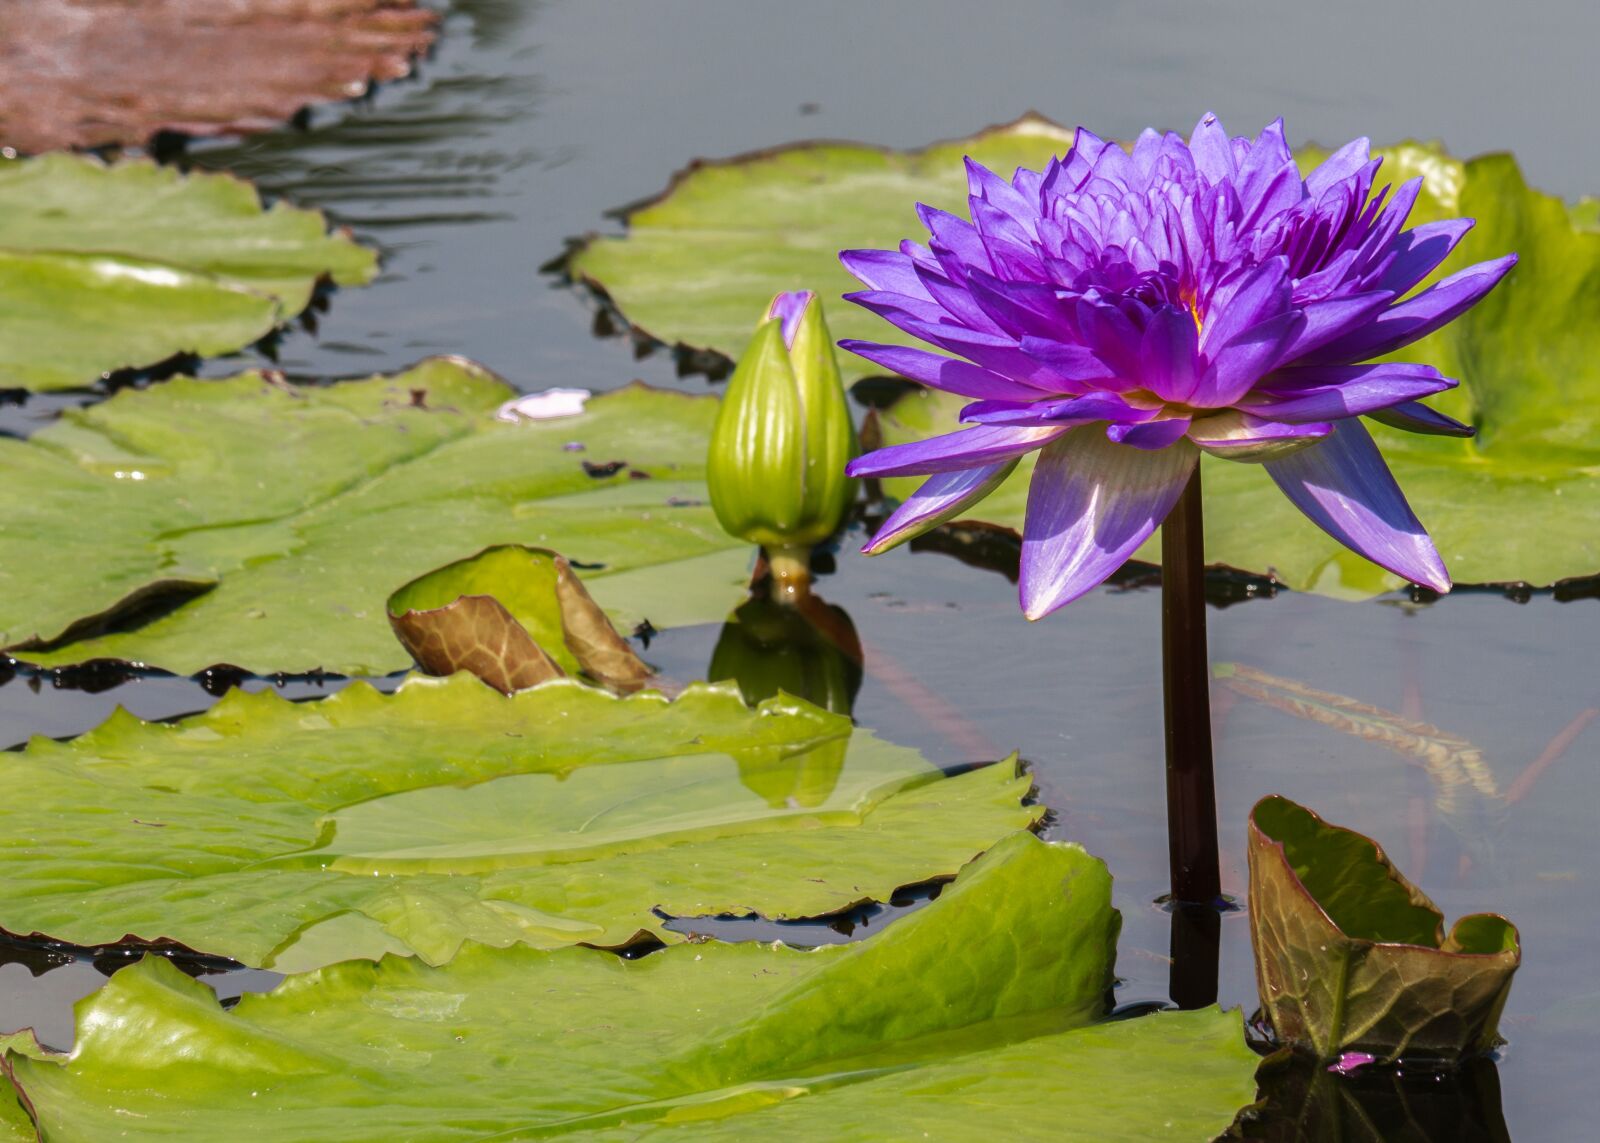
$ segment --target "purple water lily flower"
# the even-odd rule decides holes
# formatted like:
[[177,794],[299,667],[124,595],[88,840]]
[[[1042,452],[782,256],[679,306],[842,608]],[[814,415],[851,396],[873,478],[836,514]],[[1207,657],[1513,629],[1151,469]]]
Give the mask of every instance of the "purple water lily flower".
[[919,205],[930,243],[903,242],[899,251],[845,250],[840,260],[868,289],[847,297],[951,356],[911,348],[846,340],[840,345],[893,372],[971,399],[961,416],[972,428],[867,454],[848,467],[855,476],[930,476],[892,515],[864,549],[872,555],[957,515],[994,488],[1027,452],[1039,451],[1026,511],[1020,581],[1022,608],[1037,619],[1099,585],[1145,541],[1173,507],[1202,453],[1261,464],[1286,495],[1318,526],[1368,559],[1416,583],[1448,591],[1449,574],[1358,417],[1428,434],[1471,435],[1471,430],[1419,402],[1458,383],[1425,364],[1364,363],[1432,333],[1481,299],[1515,263],[1515,254],[1465,269],[1407,298],[1473,225],[1463,218],[1403,229],[1422,179],[1370,194],[1377,167],[1365,138],[1351,142],[1302,178],[1277,120],[1255,139],[1229,138],[1215,115],[1206,115],[1188,139],[1146,130],[1130,153],[1080,128],[1071,149],[1041,172],[1019,169],[1009,182],[968,159],[970,220]]

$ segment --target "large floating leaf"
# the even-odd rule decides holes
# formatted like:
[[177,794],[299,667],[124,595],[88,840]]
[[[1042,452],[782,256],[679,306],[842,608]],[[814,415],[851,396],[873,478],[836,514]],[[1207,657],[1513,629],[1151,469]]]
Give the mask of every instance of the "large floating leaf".
[[1250,915],[1260,997],[1280,1037],[1327,1060],[1353,1049],[1392,1059],[1408,1055],[1451,1057],[1486,1050],[1498,1042],[1497,1023],[1521,956],[1517,929],[1503,917],[1483,913],[1461,918],[1446,936],[1440,910],[1393,866],[1379,845],[1359,833],[1332,825],[1290,800],[1272,795],[1252,809],[1249,832]]
[[[109,656],[188,673],[222,662],[257,671],[387,673],[411,662],[389,628],[384,601],[407,580],[500,542],[554,547],[579,563],[589,588],[626,630],[646,615],[659,627],[721,618],[746,577],[747,550],[720,530],[705,499],[702,465],[716,401],[635,387],[596,398],[583,415],[538,423],[498,422],[493,410],[513,392],[482,369],[460,360],[438,358],[400,375],[318,388],[291,388],[250,373],[224,381],[175,380],[72,412],[25,442],[0,439],[0,645],[31,661],[56,665]],[[204,592],[136,629],[95,635],[95,624],[157,597],[165,602]]]
[[[851,143],[802,144],[713,162],[699,162],[679,173],[663,196],[628,213],[626,237],[592,237],[569,258],[568,272],[607,293],[634,326],[659,339],[738,358],[752,333],[751,319],[777,292],[812,288],[829,303],[828,321],[836,337],[908,342],[908,337],[859,307],[831,304],[840,294],[861,287],[838,263],[838,250],[855,247],[893,247],[920,229],[914,207],[918,201],[949,210],[963,210],[966,192],[964,154],[1008,172],[1019,165],[1038,166],[1070,145],[1071,134],[1034,115],[920,151],[900,152]],[[845,382],[879,370],[853,355],[841,353],[839,362]]]
[[653,908],[674,915],[759,912],[774,916],[816,916],[889,895],[900,885],[948,875],[1007,832],[1030,825],[1043,811],[1020,803],[1031,784],[1012,761],[948,777],[913,753],[852,730],[850,720],[783,696],[751,710],[732,686],[692,686],[674,702],[650,692],[623,699],[562,679],[506,698],[466,674],[445,680],[411,679],[392,697],[356,683],[328,699],[296,706],[270,693],[232,692],[210,711],[171,725],[144,723],[120,711],[101,728],[65,744],[37,738],[21,753],[0,754],[0,778],[10,807],[1,843],[0,928],[83,944],[168,939],[200,951],[287,970],[396,949],[447,960],[462,942],[621,945],[643,930],[674,941]]
[[408,0],[257,0],[220,4],[213,0],[33,0],[0,6],[0,41],[6,44],[5,84],[0,85],[0,144],[25,152],[142,143],[161,130],[201,136],[270,128],[312,102],[349,99],[365,92],[370,82],[407,75],[413,58],[431,44],[437,14]]
[[[1456,215],[1474,216],[1479,224],[1435,276],[1514,250],[1523,258],[1506,282],[1469,314],[1396,358],[1432,363],[1464,382],[1462,390],[1435,403],[1481,428],[1477,441],[1419,437],[1374,426],[1396,474],[1459,583],[1526,582],[1539,585],[1600,573],[1600,316],[1600,233],[1594,233],[1592,204],[1570,211],[1561,201],[1528,188],[1510,156],[1493,155],[1462,162],[1426,145],[1404,144],[1386,150],[1382,182],[1424,175],[1428,185],[1413,215],[1416,222]],[[924,232],[912,209],[917,201],[965,213],[964,153],[1007,173],[1016,165],[1038,166],[1070,143],[1069,135],[1035,118],[915,152],[889,152],[851,144],[808,144],[697,165],[679,175],[661,198],[630,213],[626,236],[590,239],[571,259],[571,273],[607,291],[628,319],[659,338],[737,356],[749,334],[748,316],[778,290],[813,288],[830,298],[859,286],[836,262],[841,247],[892,247]],[[1275,576],[1290,586],[1361,597],[1389,590],[1401,582],[1323,535],[1287,502],[1259,467],[1206,460],[1208,560]],[[960,402],[911,395],[884,420],[885,444],[955,427]],[[1019,528],[1031,461],[965,518]],[[907,343],[906,335],[855,306],[829,311],[838,336]],[[874,371],[853,355],[842,355],[848,377]],[[1139,556],[1154,563],[1159,551],[1153,540]],[[915,484],[888,482],[898,496]]]
[[299,977],[224,1013],[203,987],[154,957],[126,970],[79,1006],[78,1047],[65,1061],[12,1057],[15,1082],[32,1103],[44,1137],[64,1143],[112,1139],[305,1141],[573,1138],[804,1139],[886,1139],[1211,1140],[1253,1099],[1255,1059],[1243,1041],[1238,1017],[1209,1009],[1089,1026],[1109,982],[1117,924],[1105,866],[1074,846],[1045,844],[1024,833],[1005,839],[934,903],[862,943],[804,952],[756,944],[682,946],[629,962],[596,950],[466,949],[443,969],[400,960],[344,964]]
[[0,161],[0,361],[0,388],[55,389],[87,386],[113,370],[151,365],[180,353],[217,354],[244,347],[305,308],[316,281],[325,276],[340,284],[362,284],[375,274],[376,256],[344,235],[329,234],[322,214],[279,203],[265,211],[253,186],[227,175],[186,174],[142,160],[106,165],[93,158],[59,155]]

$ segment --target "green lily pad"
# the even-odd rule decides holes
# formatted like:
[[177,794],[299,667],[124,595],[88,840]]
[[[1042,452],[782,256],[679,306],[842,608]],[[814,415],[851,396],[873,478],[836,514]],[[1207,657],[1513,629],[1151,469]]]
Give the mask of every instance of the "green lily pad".
[[78,1007],[78,1047],[64,1060],[11,1057],[12,1079],[32,1104],[44,1137],[65,1143],[113,1138],[300,1140],[577,1138],[812,1139],[823,1124],[829,1138],[1050,1139],[1212,1140],[1253,1097],[1256,1059],[1243,1042],[1239,1017],[1208,1009],[1089,1026],[1109,983],[1117,924],[1105,867],[1075,846],[1047,844],[1024,834],[1010,836],[968,869],[939,900],[862,943],[807,952],[755,944],[682,946],[629,962],[597,950],[467,949],[442,969],[400,960],[342,964],[296,978],[223,1012],[204,988],[154,957],[124,971]]
[[222,662],[253,671],[385,674],[412,662],[389,628],[385,604],[389,594],[411,579],[496,544],[518,543],[558,549],[577,562],[598,601],[625,632],[646,616],[658,627],[721,619],[748,579],[749,549],[721,531],[705,498],[704,457],[717,400],[635,387],[596,397],[583,414],[551,421],[506,423],[493,413],[514,391],[479,367],[458,359],[434,359],[403,374],[317,388],[286,387],[256,373],[219,381],[174,380],[73,411],[26,441],[0,439],[0,649],[39,664],[58,665],[110,657],[188,674]]
[[[1551,583],[1600,573],[1600,346],[1600,242],[1593,199],[1572,207],[1528,187],[1510,156],[1490,155],[1462,162],[1433,146],[1409,143],[1386,149],[1383,179],[1427,178],[1414,220],[1467,215],[1479,224],[1435,276],[1515,250],[1522,261],[1503,284],[1471,313],[1395,358],[1433,363],[1464,385],[1434,404],[1480,428],[1477,440],[1417,436],[1372,426],[1407,493],[1458,583]],[[626,236],[592,238],[571,257],[570,273],[607,292],[628,319],[655,337],[737,357],[749,336],[749,316],[777,291],[811,287],[827,298],[861,287],[837,264],[837,250],[855,247],[889,248],[924,232],[912,209],[916,201],[965,213],[964,154],[1007,173],[1017,165],[1037,167],[1071,143],[1068,133],[1033,116],[924,151],[892,152],[852,144],[807,144],[697,165],[680,174],[660,198],[628,214]],[[1360,598],[1393,589],[1402,581],[1339,546],[1302,517],[1257,467],[1207,459],[1207,560],[1276,578],[1291,587]],[[883,420],[885,444],[954,428],[961,401],[912,395]],[[1020,528],[1031,460],[963,519]],[[912,345],[911,339],[876,316],[847,305],[829,312],[837,336]],[[853,355],[840,355],[847,381],[876,370]],[[1137,558],[1158,563],[1160,550],[1153,540]],[[904,495],[915,481],[886,482],[893,495]],[[1301,161],[1314,164],[1322,153],[1308,148]]]
[[0,312],[0,387],[45,390],[85,387],[115,370],[150,366],[182,353],[229,353],[253,342],[306,308],[317,280],[327,277],[339,285],[363,285],[376,274],[376,255],[343,234],[329,234],[322,214],[280,202],[265,210],[254,187],[230,175],[181,173],[145,160],[105,164],[93,158],[51,153],[34,159],[0,160]]
[[9,792],[0,927],[82,945],[165,940],[253,965],[292,971],[351,957],[403,950],[442,963],[466,940],[498,945],[627,944],[642,932],[674,942],[659,916],[756,912],[775,917],[818,916],[889,895],[901,885],[947,876],[1003,835],[1036,822],[1043,810],[1020,803],[1032,784],[1013,760],[948,778],[914,752],[881,742],[843,718],[784,695],[750,709],[732,685],[693,685],[673,702],[649,691],[623,699],[567,679],[505,697],[464,673],[444,680],[413,677],[391,697],[359,683],[309,705],[235,690],[208,712],[171,724],[149,724],[120,711],[100,728],[65,744],[36,738],[20,753],[0,754],[0,780]]
[[1497,1027],[1521,954],[1516,926],[1496,914],[1461,917],[1446,936],[1438,907],[1392,865],[1381,847],[1364,835],[1333,825],[1286,798],[1271,795],[1251,811],[1249,834],[1249,910],[1260,998],[1280,1038],[1328,1061],[1356,1049],[1390,1060],[1409,1055],[1451,1058],[1489,1049],[1499,1042]]
[[[854,306],[831,304],[843,293],[862,288],[838,263],[837,253],[844,248],[892,248],[921,230],[914,207],[920,201],[946,210],[964,210],[966,195],[965,154],[1007,172],[1018,166],[1038,167],[1071,144],[1071,133],[1039,116],[1027,115],[1012,123],[916,151],[896,151],[852,143],[807,143],[715,161],[701,161],[676,175],[662,196],[626,213],[626,236],[591,236],[568,258],[567,273],[608,295],[635,328],[660,340],[738,360],[752,335],[752,318],[778,292],[811,288],[829,303],[828,322],[835,336],[911,344],[911,339],[878,317]],[[839,354],[844,383],[882,370],[851,354]]]

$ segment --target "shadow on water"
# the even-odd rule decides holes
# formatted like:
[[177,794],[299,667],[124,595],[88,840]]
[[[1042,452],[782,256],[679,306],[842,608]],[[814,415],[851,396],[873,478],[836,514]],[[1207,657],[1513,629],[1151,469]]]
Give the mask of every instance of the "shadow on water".
[[1264,1105],[1257,1117],[1243,1124],[1243,1138],[1271,1143],[1511,1143],[1502,1108],[1498,1067],[1492,1059],[1474,1059],[1452,1072],[1370,1068],[1348,1075],[1335,1074],[1298,1058],[1288,1063],[1268,1061],[1259,1077]]

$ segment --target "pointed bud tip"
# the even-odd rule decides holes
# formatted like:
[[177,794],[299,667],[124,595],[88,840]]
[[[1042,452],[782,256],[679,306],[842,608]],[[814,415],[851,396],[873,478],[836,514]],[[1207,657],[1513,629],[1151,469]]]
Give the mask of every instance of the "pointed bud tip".
[[805,290],[779,293],[768,306],[767,316],[768,320],[777,319],[782,323],[782,332],[786,347],[792,349],[801,321],[806,309],[816,297],[815,291]]

